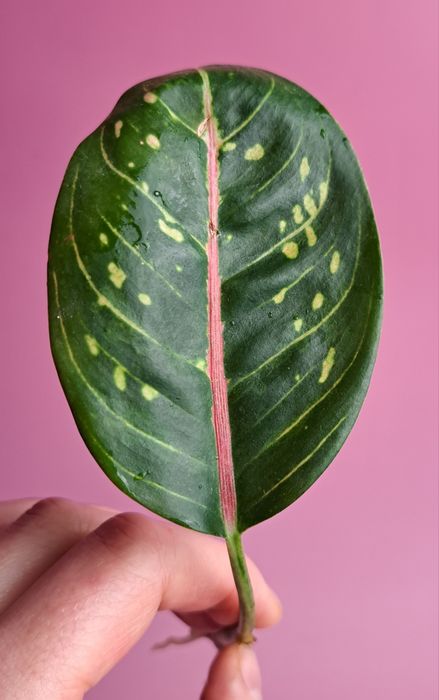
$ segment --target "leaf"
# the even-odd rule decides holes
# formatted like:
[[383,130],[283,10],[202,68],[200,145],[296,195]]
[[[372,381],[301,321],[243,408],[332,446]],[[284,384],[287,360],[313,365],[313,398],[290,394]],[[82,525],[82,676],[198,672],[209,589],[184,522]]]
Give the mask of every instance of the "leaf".
[[275,514],[300,496],[331,462],[352,428],[367,389],[375,357],[381,317],[382,283],[378,237],[369,198],[359,166],[346,137],[324,107],[299,86],[264,71],[229,67],[217,67],[162,77],[137,85],[124,94],[109,117],[77,149],[67,169],[56,206],[50,242],[48,274],[51,342],[57,369],[80,432],[102,469],[122,490],[154,512],[186,526],[217,535],[243,530]]

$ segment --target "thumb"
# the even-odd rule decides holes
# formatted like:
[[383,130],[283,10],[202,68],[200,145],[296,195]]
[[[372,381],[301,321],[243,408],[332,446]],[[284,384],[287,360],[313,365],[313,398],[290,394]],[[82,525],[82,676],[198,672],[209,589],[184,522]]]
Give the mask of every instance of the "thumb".
[[251,646],[235,643],[221,650],[215,659],[210,669],[207,681],[200,700],[262,700],[261,676],[256,656]]

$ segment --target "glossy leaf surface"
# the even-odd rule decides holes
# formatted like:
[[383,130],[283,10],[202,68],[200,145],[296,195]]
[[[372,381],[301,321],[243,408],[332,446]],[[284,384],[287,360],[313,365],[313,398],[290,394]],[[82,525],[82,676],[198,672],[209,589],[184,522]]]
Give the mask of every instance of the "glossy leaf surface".
[[165,76],[137,85],[125,93],[105,122],[80,145],[70,162],[56,206],[50,243],[48,275],[51,343],[58,371],[82,437],[103,469],[121,489],[153,511],[189,527],[221,536],[235,524],[240,531],[275,514],[298,498],[331,462],[353,425],[367,389],[375,356],[380,324],[382,291],[380,254],[375,223],[363,177],[346,137],[322,105],[297,85],[263,71],[222,67]]

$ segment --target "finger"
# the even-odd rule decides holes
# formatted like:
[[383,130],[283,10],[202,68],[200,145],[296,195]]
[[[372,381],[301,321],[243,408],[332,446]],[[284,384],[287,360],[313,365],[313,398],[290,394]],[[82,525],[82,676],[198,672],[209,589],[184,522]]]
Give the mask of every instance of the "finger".
[[207,681],[200,700],[262,700],[261,681],[261,676],[256,656],[251,646],[240,644],[232,644],[219,652],[210,669]]
[[14,499],[0,502],[0,530],[8,525],[19,517],[24,512],[33,506],[39,499],[37,498],[23,498],[19,499]]
[[[148,520],[137,514],[120,514],[103,523],[99,528],[74,546],[3,614],[0,620],[0,647],[7,649],[2,658],[3,673],[0,677],[0,698],[3,683],[12,682],[19,670],[22,697],[37,673],[42,687],[50,689],[54,696],[74,687],[79,697],[111,668],[141,636],[158,609],[172,609],[182,612],[220,609],[224,600],[228,611],[234,596],[234,585],[224,542],[180,528]],[[255,568],[253,575],[256,608],[264,611],[263,616],[274,621],[279,617],[278,601]],[[239,615],[236,600],[235,621]],[[14,645],[7,644],[7,639],[14,639]],[[44,697],[52,697],[48,691]]]
[[[115,513],[115,511],[58,498],[47,498],[34,502],[25,500],[8,509],[10,516],[21,512],[18,518],[0,531],[0,613],[22,594],[37,578],[82,537],[86,535]],[[30,503],[31,507],[22,511]]]

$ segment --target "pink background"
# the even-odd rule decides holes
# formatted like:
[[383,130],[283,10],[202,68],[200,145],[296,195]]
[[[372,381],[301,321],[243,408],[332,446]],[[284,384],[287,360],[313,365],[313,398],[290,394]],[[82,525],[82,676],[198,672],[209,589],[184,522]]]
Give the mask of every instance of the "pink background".
[[[245,544],[282,598],[286,609],[280,626],[261,634],[257,647],[263,669],[267,699],[431,700],[435,697],[433,644],[436,620],[434,607],[435,473],[435,277],[437,209],[435,58],[436,4],[435,0],[315,0],[309,3],[295,0],[174,0],[115,0],[37,1],[3,0],[0,22],[3,26],[2,53],[1,169],[4,188],[1,291],[3,341],[1,345],[2,449],[1,497],[56,494],[128,509],[136,507],[107,481],[86,450],[76,430],[53,367],[48,344],[45,283],[46,248],[54,203],[68,159],[76,145],[103,119],[123,90],[146,77],[207,63],[234,63],[264,67],[297,82],[319,98],[347,131],[363,167],[380,229],[385,275],[384,328],[375,373],[361,416],[344,448],[328,471],[293,507],[247,534]],[[161,614],[140,644],[89,696],[95,700],[197,698],[213,648],[202,640],[188,648],[152,653],[150,645],[182,627],[171,615]]]

